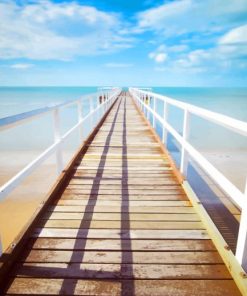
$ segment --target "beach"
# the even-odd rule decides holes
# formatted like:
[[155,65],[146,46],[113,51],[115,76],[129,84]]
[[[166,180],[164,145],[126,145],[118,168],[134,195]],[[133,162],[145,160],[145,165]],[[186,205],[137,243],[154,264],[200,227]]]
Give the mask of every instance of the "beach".
[[[5,250],[14,240],[29,221],[32,216],[41,203],[45,200],[48,193],[58,176],[54,157],[51,157],[20,184],[20,186],[13,191],[10,195],[0,202],[0,231],[3,251]],[[12,177],[28,163],[29,161],[34,159],[39,154],[38,151],[28,152],[19,151],[17,152],[5,152],[0,154],[0,165],[1,169],[0,176],[0,184],[2,185]],[[64,153],[64,158],[68,161],[72,154],[71,152]],[[10,159],[15,160],[10,163]]]

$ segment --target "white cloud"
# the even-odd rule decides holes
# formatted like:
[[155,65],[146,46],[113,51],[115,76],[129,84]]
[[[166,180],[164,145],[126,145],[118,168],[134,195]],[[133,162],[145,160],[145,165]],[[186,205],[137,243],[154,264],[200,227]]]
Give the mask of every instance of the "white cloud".
[[69,60],[76,56],[101,54],[115,51],[124,48],[131,47],[133,40],[118,33],[122,28],[121,17],[116,14],[103,12],[93,7],[80,5],[75,2],[53,3],[47,0],[40,0],[33,3],[19,5],[11,0],[0,3],[0,58],[4,59],[13,58],[20,58],[39,59],[44,60],[48,59]]
[[121,63],[108,63],[104,65],[106,66],[104,67],[113,68],[128,68],[133,66],[133,64]]
[[164,4],[157,7],[146,10],[137,14],[138,25],[135,32],[142,32],[146,30],[156,31],[162,35],[168,37],[176,36],[191,32],[204,32],[205,34],[209,32],[222,32],[226,26],[230,26],[238,22],[238,19],[247,13],[247,9],[246,0],[205,0],[201,1],[193,0],[175,0]]
[[152,59],[157,63],[164,63],[168,58],[168,56],[166,52],[165,53],[166,47],[163,45],[160,46],[154,51],[150,53],[149,53],[148,57],[151,59]]
[[[228,59],[242,58],[246,59],[247,51],[247,25],[243,25],[235,28],[231,30],[224,35],[219,39],[218,46],[217,48],[220,54],[224,56]],[[241,65],[244,62],[240,62]]]
[[11,68],[16,69],[24,70],[30,68],[34,66],[33,64],[24,64],[20,63],[18,64],[14,64],[10,66]]
[[231,30],[227,33],[221,38],[220,37],[219,43],[222,44],[243,44],[241,43],[247,44],[247,24],[238,27]]

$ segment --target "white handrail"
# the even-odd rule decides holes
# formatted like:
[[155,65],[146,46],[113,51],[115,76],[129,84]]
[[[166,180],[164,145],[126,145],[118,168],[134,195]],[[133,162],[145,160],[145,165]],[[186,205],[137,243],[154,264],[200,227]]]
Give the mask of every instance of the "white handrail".
[[[0,120],[0,124],[2,129],[11,128],[15,126],[19,125],[29,120],[33,120],[40,116],[53,111],[54,125],[54,143],[50,146],[42,153],[19,172],[12,178],[2,186],[0,188],[0,200],[6,197],[10,193],[27,177],[49,157],[53,152],[57,152],[57,164],[58,174],[60,174],[64,166],[62,158],[62,144],[69,136],[73,132],[77,129],[81,127],[84,122],[89,118],[91,118],[101,109],[104,111],[102,115],[106,112],[120,93],[120,89],[113,89],[110,93],[110,95],[106,94],[106,100],[100,104],[99,103],[94,110],[91,104],[90,112],[82,119],[81,106],[81,99],[79,100],[70,101],[69,103],[60,104],[55,106],[46,107],[36,110],[8,117]],[[59,108],[64,107],[72,104],[77,104],[78,108],[78,122],[69,130],[63,135],[60,135],[60,129]],[[104,108],[108,103],[108,109]],[[91,120],[91,129],[93,128]]]
[[[242,211],[242,213],[238,238],[236,256],[238,261],[247,268],[247,259],[243,259],[247,256],[247,204],[246,198],[247,194],[247,188],[245,194],[242,192],[218,170],[194,147],[189,142],[189,136],[190,122],[189,118],[192,113],[211,122],[215,123],[244,136],[247,136],[247,123],[224,115],[209,111],[205,109],[197,107],[193,105],[182,102],[151,92],[145,91],[135,88],[130,88],[129,91],[136,100],[142,110],[149,120],[150,114],[153,114],[153,127],[155,123],[154,117],[162,124],[162,139],[164,144],[166,144],[167,131],[178,141],[181,146],[181,154],[180,171],[186,177],[187,171],[188,156],[200,166],[212,179],[233,201]],[[172,105],[183,110],[184,114],[183,129],[182,137],[168,122],[167,119],[168,105]],[[154,98],[154,109],[156,104],[156,99],[161,100],[164,104],[163,117],[159,115],[156,111],[152,109],[150,105],[150,98]]]
[[146,95],[149,97],[154,97],[160,100],[169,104],[177,107],[183,110],[187,110],[192,114],[194,114],[209,121],[216,123],[224,127],[225,127],[245,136],[247,136],[247,122],[244,122],[230,117],[222,114],[210,111],[206,109],[195,106],[194,105],[179,101],[166,96],[162,96],[162,95],[151,92],[145,91],[139,90],[141,89],[130,88],[130,91],[134,92],[139,95],[138,96],[142,95]]

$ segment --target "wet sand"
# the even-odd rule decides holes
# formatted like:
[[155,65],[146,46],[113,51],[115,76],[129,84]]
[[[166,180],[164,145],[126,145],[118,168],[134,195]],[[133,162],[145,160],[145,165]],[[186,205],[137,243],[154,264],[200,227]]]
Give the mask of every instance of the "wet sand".
[[[11,193],[7,198],[0,202],[0,234],[4,251],[9,245],[10,245],[28,221],[39,205],[44,199],[49,190],[57,178],[56,169],[54,158],[51,158],[43,165],[22,183],[22,185]],[[221,171],[240,189],[243,191],[244,189],[247,172],[247,153],[239,151],[238,153],[227,152],[223,153],[218,151],[212,152],[204,152],[203,154]],[[0,165],[1,169],[0,176],[0,184],[2,185],[16,173],[26,164],[39,153],[30,153],[20,152],[12,154],[7,152],[5,153],[1,153],[0,160]],[[66,155],[67,160],[72,154]]]

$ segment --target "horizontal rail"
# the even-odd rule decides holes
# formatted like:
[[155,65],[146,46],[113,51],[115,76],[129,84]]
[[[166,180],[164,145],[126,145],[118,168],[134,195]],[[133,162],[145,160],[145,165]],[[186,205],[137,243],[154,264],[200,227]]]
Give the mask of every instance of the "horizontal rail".
[[54,105],[47,106],[45,107],[30,111],[21,113],[16,115],[10,116],[3,118],[0,119],[0,131],[15,127],[16,126],[24,123],[38,117],[46,114],[60,108],[75,104],[79,101],[86,97],[86,96],[79,99],[80,100],[75,100]]
[[[247,123],[242,121],[237,120],[230,117],[203,109],[190,104],[184,103],[155,93],[133,88],[129,88],[130,92],[146,115],[149,120],[151,113],[153,116],[153,124],[154,128],[156,119],[161,123],[163,132],[162,139],[165,145],[166,143],[166,135],[168,131],[177,141],[181,146],[181,156],[180,171],[186,177],[188,157],[197,163],[201,168],[232,200],[242,211],[240,226],[237,245],[236,258],[247,271],[247,243],[247,204],[246,200],[247,194],[247,188],[244,194],[216,168],[194,147],[188,141],[190,114],[194,114],[211,122],[215,123],[244,136],[247,136]],[[170,104],[183,110],[184,114],[183,132],[181,136],[168,122],[167,117],[168,107]],[[156,111],[156,99],[161,100],[164,104],[164,113],[162,118]],[[150,98],[154,98],[154,107],[151,109],[150,102]]]
[[[45,107],[14,115],[3,118],[0,119],[0,131],[15,127],[16,126],[20,124],[22,124],[33,119],[51,112],[57,109],[70,106],[78,103],[90,96],[95,95],[93,94],[87,94],[89,95],[85,95],[78,99],[74,100],[69,100],[69,101],[58,104],[53,104],[46,106]],[[105,90],[111,91],[115,89],[105,88],[107,89],[102,89],[100,90],[104,92]]]
[[207,120],[215,123],[231,130],[240,134],[244,136],[247,136],[247,122],[244,122],[230,117],[222,114],[210,111],[206,109],[195,106],[187,103],[172,99],[172,98],[151,92],[147,91],[142,91],[144,90],[130,88],[130,91],[134,92],[140,97],[141,95],[151,97],[155,97],[155,98],[174,106],[179,108],[183,110],[187,110],[192,114],[196,115]]
[[[101,109],[105,109],[103,115],[107,110],[110,106],[109,104],[110,101],[111,105],[118,95],[121,90],[117,89],[112,92],[110,96],[106,96],[106,100],[102,104],[98,104],[96,108],[92,110],[83,118],[79,117],[78,122],[69,130],[65,134],[58,138],[56,138],[55,142],[50,146],[42,153],[19,172],[12,178],[2,186],[0,188],[0,200],[4,198],[9,194],[27,177],[38,167],[53,153],[60,147],[61,147],[63,142],[89,118],[91,117]],[[59,108],[73,104],[78,102],[78,100],[74,101],[67,103],[61,104],[51,107],[47,107],[39,109],[38,112],[32,111],[28,112],[23,116],[12,116],[12,120],[9,120],[9,122],[5,122],[5,126],[12,127],[23,123],[23,120],[27,119],[32,120],[38,116],[43,115],[51,111],[57,111]],[[105,107],[108,103],[108,108],[106,109]],[[61,172],[61,169],[58,171]]]

